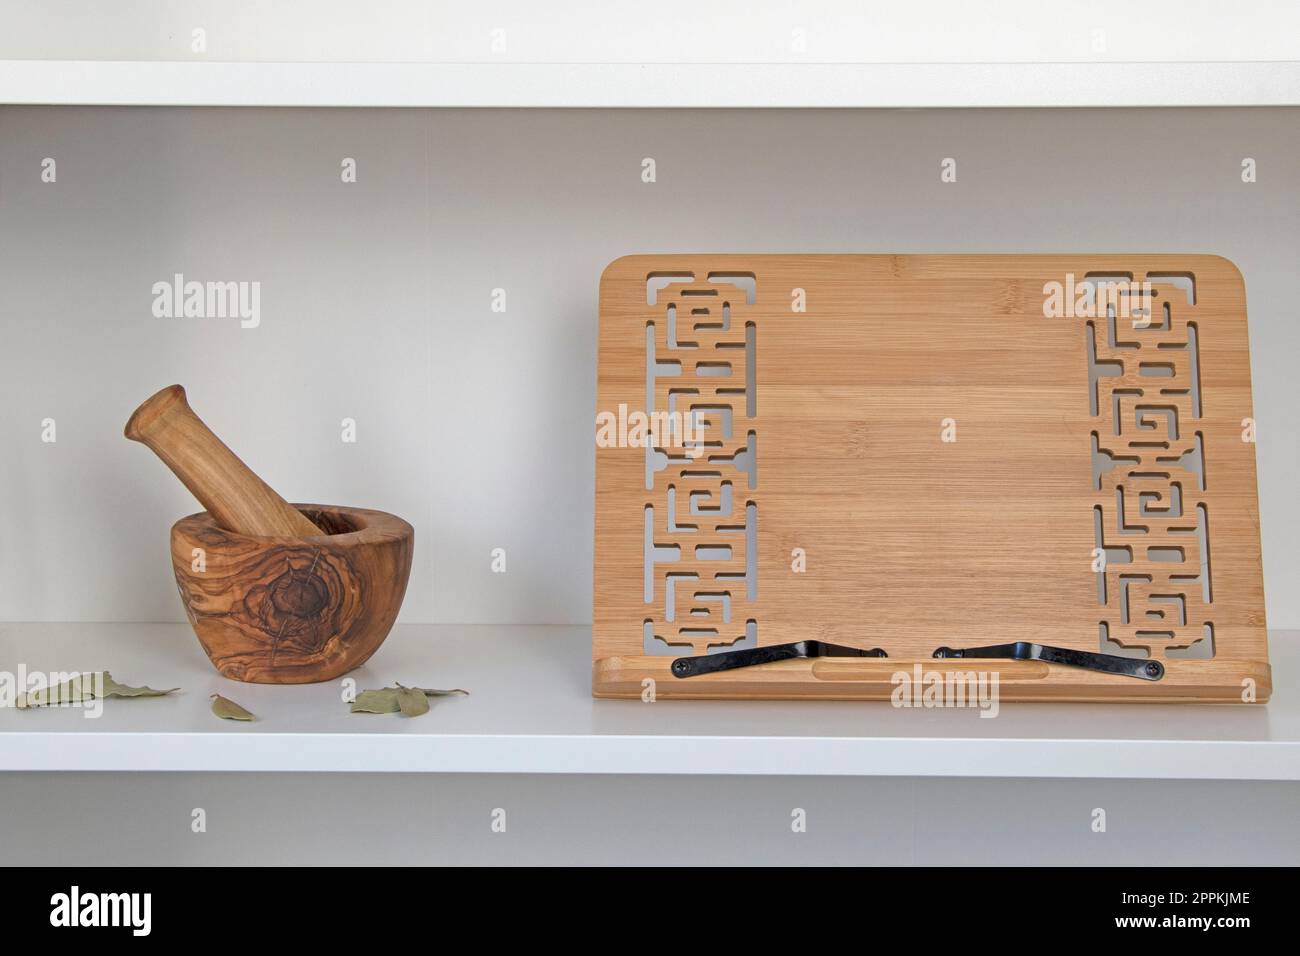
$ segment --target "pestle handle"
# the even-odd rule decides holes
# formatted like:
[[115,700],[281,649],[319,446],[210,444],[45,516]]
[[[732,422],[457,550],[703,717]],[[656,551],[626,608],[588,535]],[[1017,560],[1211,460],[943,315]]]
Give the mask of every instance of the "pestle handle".
[[318,536],[324,533],[303,514],[295,509],[263,481],[217,437],[190,408],[182,385],[172,385],[161,390],[142,403],[131,416],[124,429],[126,438],[144,443],[165,463],[215,519],[216,523],[228,531],[251,536]]

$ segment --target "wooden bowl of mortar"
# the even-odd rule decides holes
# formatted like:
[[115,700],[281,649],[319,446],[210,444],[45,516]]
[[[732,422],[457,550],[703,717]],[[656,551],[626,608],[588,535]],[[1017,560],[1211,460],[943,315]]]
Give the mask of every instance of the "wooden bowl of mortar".
[[293,505],[326,534],[318,536],[290,537],[251,536],[224,530],[207,511],[181,518],[171,529],[171,553],[176,582],[191,625],[214,666],[226,678],[257,683],[305,683],[333,679],[364,663],[382,643],[394,623],[406,589],[411,566],[414,530],[406,521],[388,513],[366,509],[301,504]]

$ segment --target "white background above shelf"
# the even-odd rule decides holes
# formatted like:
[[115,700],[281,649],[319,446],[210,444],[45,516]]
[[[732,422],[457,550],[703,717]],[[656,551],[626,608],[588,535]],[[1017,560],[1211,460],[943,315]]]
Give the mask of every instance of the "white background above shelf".
[[538,5],[516,0],[476,3],[375,0],[364,5],[324,0],[305,8],[288,0],[172,4],[159,0],[125,0],[109,5],[83,0],[36,4],[0,0],[0,103],[158,105],[656,107],[759,106],[819,107],[1289,105],[1300,103],[1300,5],[1256,0],[1195,4],[1158,0],[1137,5],[1114,0],[985,0],[924,0],[906,5],[839,0],[801,6],[778,0],[590,4],[571,0]]
[[[169,698],[105,701],[102,717],[88,720],[79,709],[0,710],[0,770],[167,771],[292,771],[640,774],[712,774],[1276,780],[1300,780],[1300,633],[1272,632],[1274,698],[1267,706],[1003,704],[996,719],[980,718],[975,710],[909,710],[871,702],[681,702],[597,701],[589,697],[590,631],[584,628],[502,626],[400,625],[370,663],[352,675],[361,689],[399,682],[413,686],[466,687],[472,696],[435,700],[431,713],[419,718],[348,713],[338,682],[296,686],[247,685],[224,680],[212,669],[187,626],[164,624],[15,624],[0,626],[0,666],[57,671],[110,669],[120,682],[183,689]],[[236,700],[261,718],[251,725],[222,721],[210,714],[208,696],[216,691]]]

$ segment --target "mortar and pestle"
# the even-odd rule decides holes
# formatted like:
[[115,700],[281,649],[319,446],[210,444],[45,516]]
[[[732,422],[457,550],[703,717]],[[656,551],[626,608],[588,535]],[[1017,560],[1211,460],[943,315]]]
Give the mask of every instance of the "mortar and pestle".
[[394,515],[368,509],[288,503],[242,462],[191,410],[181,385],[171,385],[140,404],[125,426],[125,436],[151,448],[207,510],[178,520],[171,530],[171,557],[177,585],[191,625],[214,666],[226,678],[257,683],[306,683],[333,679],[364,663],[387,637],[400,607],[411,569],[414,530],[410,524]]

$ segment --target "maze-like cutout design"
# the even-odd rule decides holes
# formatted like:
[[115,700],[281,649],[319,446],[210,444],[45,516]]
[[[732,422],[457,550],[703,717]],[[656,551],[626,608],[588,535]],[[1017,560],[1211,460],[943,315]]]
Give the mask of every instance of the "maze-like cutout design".
[[1087,323],[1085,343],[1088,352],[1095,532],[1100,634],[1103,647],[1139,650],[1155,657],[1213,656],[1212,592],[1205,438],[1200,426],[1203,414],[1194,277],[1188,274],[1087,276],[1096,291],[1105,283],[1114,283],[1109,294],[1094,291],[1097,317]]
[[756,351],[757,326],[750,318],[757,290],[753,274],[651,274],[647,278],[646,369],[646,413],[652,417],[667,412],[665,429],[645,448],[644,563],[644,615],[642,641],[646,654],[692,655],[756,645],[758,480]]

